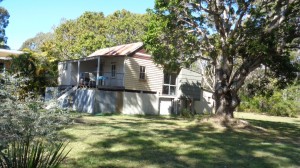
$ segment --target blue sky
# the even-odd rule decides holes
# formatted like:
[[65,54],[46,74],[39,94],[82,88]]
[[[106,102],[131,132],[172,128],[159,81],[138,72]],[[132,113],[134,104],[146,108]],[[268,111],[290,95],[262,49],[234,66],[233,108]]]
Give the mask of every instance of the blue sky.
[[146,13],[146,8],[154,8],[154,0],[3,0],[0,4],[3,7],[7,9],[10,14],[9,24],[6,30],[6,35],[8,38],[8,44],[10,48],[16,50],[20,48],[23,42],[29,38],[34,37],[37,33],[42,32],[48,32],[52,31],[54,26],[58,26],[62,18],[69,19],[75,19],[77,18],[86,11],[102,12],[106,15],[110,14],[117,10],[125,9],[130,11],[134,13]]

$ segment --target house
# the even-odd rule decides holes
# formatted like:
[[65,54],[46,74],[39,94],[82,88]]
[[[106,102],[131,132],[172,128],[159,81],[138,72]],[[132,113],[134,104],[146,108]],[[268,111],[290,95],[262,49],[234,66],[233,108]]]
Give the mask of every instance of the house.
[[0,49],[0,73],[5,73],[6,70],[10,68],[12,57],[12,56],[16,56],[21,54],[24,52],[11,50],[4,49]]
[[59,74],[58,83],[61,90],[68,88],[72,88],[60,97],[65,101],[69,99],[74,110],[92,113],[105,112],[117,112],[125,114],[158,114],[162,115],[177,114],[183,109],[186,108],[196,113],[201,113],[200,108],[195,108],[202,105],[202,100],[201,82],[202,78],[200,74],[187,69],[183,68],[178,72],[167,72],[153,62],[150,56],[143,47],[143,43],[139,42],[137,43],[127,44],[98,50],[87,57],[79,59],[59,62],[58,67]]

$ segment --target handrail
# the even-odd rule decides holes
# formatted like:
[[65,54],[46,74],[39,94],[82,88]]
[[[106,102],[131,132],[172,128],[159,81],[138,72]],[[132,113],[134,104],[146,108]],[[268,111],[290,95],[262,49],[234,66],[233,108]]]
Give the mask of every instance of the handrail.
[[59,97],[58,98],[57,100],[60,101],[64,100],[64,99],[77,89],[77,86],[74,86],[73,88],[67,91]]
[[109,86],[107,87],[114,86],[123,86],[124,74],[125,73],[115,73],[115,76],[113,76],[112,77],[111,72],[100,72],[100,74],[97,79],[97,77],[96,73],[92,73],[97,71],[92,71],[88,72],[80,72],[80,81],[79,86],[84,87],[97,87],[96,84],[97,83],[96,80],[98,80],[98,86]]

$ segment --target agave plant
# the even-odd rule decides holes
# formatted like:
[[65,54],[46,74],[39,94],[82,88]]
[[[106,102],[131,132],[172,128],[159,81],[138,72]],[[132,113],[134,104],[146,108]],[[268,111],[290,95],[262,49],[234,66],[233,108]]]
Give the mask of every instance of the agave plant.
[[7,168],[53,168],[58,167],[60,163],[64,160],[70,151],[65,152],[67,144],[62,142],[55,145],[55,144],[50,145],[47,143],[40,141],[34,142],[30,142],[29,139],[25,141],[16,141],[12,142],[6,150],[0,152],[0,167]]

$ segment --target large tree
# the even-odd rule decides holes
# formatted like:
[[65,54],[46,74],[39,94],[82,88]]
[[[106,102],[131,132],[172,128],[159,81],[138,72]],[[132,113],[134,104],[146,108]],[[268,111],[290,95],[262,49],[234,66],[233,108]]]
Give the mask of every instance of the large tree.
[[21,50],[26,48],[36,52],[45,54],[52,58],[56,57],[59,60],[63,60],[84,57],[101,48],[130,43],[141,41],[142,37],[147,29],[147,24],[149,20],[149,14],[137,14],[124,10],[120,10],[106,16],[101,12],[84,12],[79,18],[72,20],[67,20],[63,19],[60,25],[54,28],[54,33],[39,33],[34,37],[27,40],[22,45]]
[[52,40],[53,40],[53,33],[48,32],[48,33],[39,32],[41,33],[37,33],[35,37],[27,39],[24,43],[23,41],[23,43],[19,50],[29,49],[33,51],[40,52],[41,52],[42,48],[45,44],[46,43]]
[[130,12],[123,9],[124,10],[117,11],[112,14],[107,16],[107,19],[106,17],[108,23],[107,28],[106,35],[109,45],[109,46],[113,46],[131,43],[141,41],[142,37],[143,36],[145,32],[147,27],[146,26],[149,20],[149,15],[145,14],[135,14]]
[[[0,8],[0,48],[7,48],[5,49],[10,48],[6,45],[7,39],[7,38],[5,34],[5,29],[7,26],[9,22],[8,20],[10,16],[8,12],[5,8],[1,7]],[[0,0],[0,4],[2,1],[3,0]]]
[[117,11],[110,15],[106,16],[101,12],[86,12],[77,19],[75,20],[67,20],[65,21],[55,29],[54,36],[54,43],[59,54],[61,58],[66,59],[84,57],[90,54],[96,50],[101,48],[113,46],[123,44],[136,42],[141,41],[142,36],[146,30],[146,26],[148,18],[149,18],[147,14],[135,14],[125,10],[120,10],[122,11]]
[[213,81],[208,83],[213,84],[212,88],[214,92],[216,114],[233,117],[233,112],[240,102],[238,95],[239,90],[243,85],[248,74],[263,65],[273,71],[279,79],[279,83],[283,84],[293,78],[297,70],[294,65],[290,62],[290,51],[299,47],[300,25],[300,0],[156,0],[154,9],[150,11],[152,18],[148,28],[149,29],[145,37],[146,48],[151,51],[154,56],[154,60],[168,69],[174,70],[180,66],[187,66],[198,59],[206,60],[213,68]]
[[105,17],[103,13],[91,12],[86,12],[75,20],[66,20],[62,22],[62,24],[57,27],[54,32],[54,43],[59,54],[63,59],[67,59],[83,57],[100,48],[104,46],[105,42],[105,34],[104,32],[106,28]]

